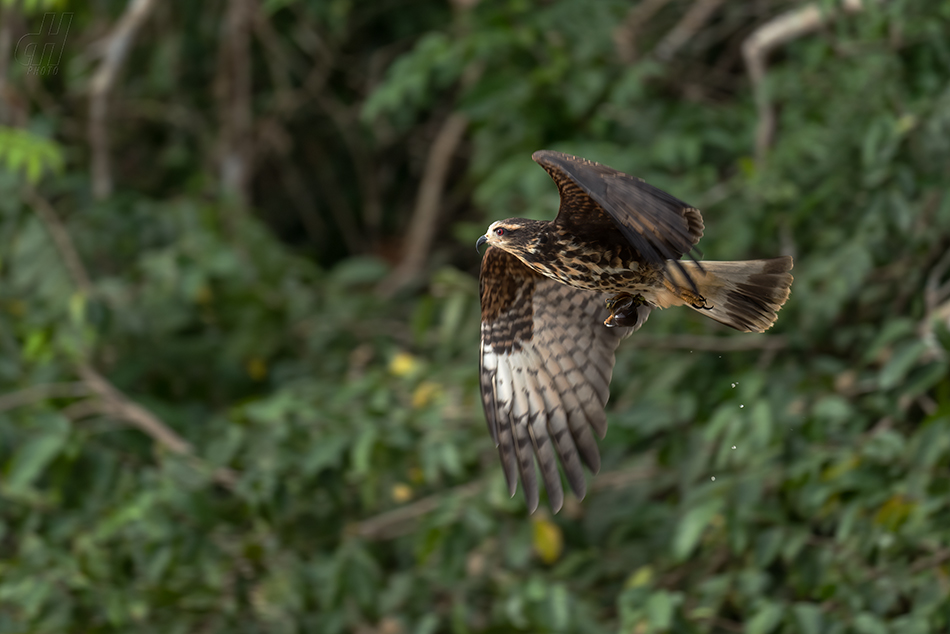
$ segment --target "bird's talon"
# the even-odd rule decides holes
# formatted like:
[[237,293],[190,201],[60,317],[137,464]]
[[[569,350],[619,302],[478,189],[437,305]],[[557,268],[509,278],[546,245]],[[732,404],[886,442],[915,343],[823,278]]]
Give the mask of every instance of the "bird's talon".
[[616,295],[605,300],[605,304],[607,309],[613,312],[616,305],[622,300],[629,299],[633,297],[629,294],[625,293],[621,293]]
[[605,319],[604,324],[609,327],[623,326],[635,326],[639,321],[639,317],[637,309],[646,303],[642,295],[638,295],[634,296],[627,293],[621,293],[605,300],[606,307],[610,311],[610,315]]

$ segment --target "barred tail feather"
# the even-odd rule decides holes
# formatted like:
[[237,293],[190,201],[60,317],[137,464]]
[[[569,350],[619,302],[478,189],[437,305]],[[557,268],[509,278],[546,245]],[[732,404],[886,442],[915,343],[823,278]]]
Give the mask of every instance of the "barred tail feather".
[[683,279],[678,267],[669,266],[667,270],[668,292],[657,298],[663,305],[687,305],[700,313],[735,329],[746,332],[763,332],[772,326],[777,318],[777,313],[789,297],[793,277],[789,272],[794,264],[790,255],[776,258],[742,261],[679,262],[696,285],[701,298],[696,298]]

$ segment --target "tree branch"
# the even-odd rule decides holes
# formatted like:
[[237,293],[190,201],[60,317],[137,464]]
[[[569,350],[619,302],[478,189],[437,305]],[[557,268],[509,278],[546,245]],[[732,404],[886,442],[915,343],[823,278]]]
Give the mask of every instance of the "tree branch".
[[655,463],[655,455],[651,454],[645,457],[646,464],[642,464],[632,467],[599,474],[590,487],[592,492],[613,489],[623,489],[633,484],[655,478],[659,471]]
[[755,350],[781,350],[788,346],[787,338],[782,335],[766,335],[755,337],[742,336],[738,337],[721,337],[694,335],[671,335],[665,337],[645,338],[631,339],[632,345],[638,348],[693,350],[708,352],[729,352]]
[[78,367],[79,373],[92,392],[96,393],[107,405],[108,411],[131,423],[170,451],[180,454],[189,454],[193,452],[192,446],[155,416],[127,397],[86,362],[80,362]]
[[[455,488],[447,492],[431,495],[406,505],[383,513],[358,523],[351,529],[352,533],[366,539],[384,541],[408,534],[414,530],[416,521],[438,509],[448,500],[465,500],[475,496],[485,488],[485,482],[481,479]],[[657,469],[650,456],[650,464],[637,466],[601,474],[591,483],[590,492],[623,488],[634,483],[650,479],[657,475]]]
[[[755,154],[757,162],[761,164],[773,140],[775,131],[775,113],[765,83],[767,57],[774,48],[815,31],[835,17],[835,14],[823,14],[818,4],[812,4],[786,13],[767,22],[754,31],[743,43],[742,50],[754,93],[758,115],[755,145]],[[841,0],[845,13],[858,13],[864,9],[863,0]]]
[[629,64],[635,62],[637,57],[636,42],[637,36],[643,26],[671,0],[644,0],[630,9],[623,23],[613,33],[614,42],[618,55],[622,61]]
[[231,0],[228,4],[221,38],[219,64],[216,90],[221,128],[219,163],[220,181],[223,193],[236,198],[241,205],[246,205],[249,199],[250,174],[253,157],[252,131],[250,36],[254,13],[254,0]]
[[5,124],[8,120],[7,113],[7,81],[9,64],[12,57],[11,53],[12,41],[12,27],[14,6],[8,3],[0,3],[0,124]]
[[937,338],[935,327],[937,323],[942,323],[945,328],[950,329],[950,279],[942,281],[943,277],[950,268],[950,251],[941,257],[928,274],[924,290],[925,314],[918,327],[918,335],[928,347],[929,358],[938,359],[946,356],[946,352]]
[[73,282],[83,294],[90,295],[93,289],[92,283],[72,240],[62,221],[49,201],[38,193],[31,185],[26,187],[26,199],[45,227],[53,241]]
[[[82,361],[78,366],[79,373],[91,391],[99,396],[101,400],[94,405],[90,403],[83,415],[100,413],[126,421],[150,437],[162,447],[173,453],[188,457],[196,467],[206,468],[205,463],[194,455],[194,449],[190,444],[156,416],[128,397],[86,362]],[[214,471],[213,476],[216,481],[230,488],[237,483],[237,474],[231,469],[221,468]]]
[[[125,395],[97,371],[85,359],[77,363],[77,371],[83,379],[82,383],[63,383],[32,387],[0,398],[0,411],[52,396],[67,397],[94,394],[100,399],[91,399],[75,404],[66,412],[72,419],[100,413],[126,421],[149,436],[159,444],[171,452],[187,457],[196,468],[207,469],[205,463],[195,456],[192,446],[156,416]],[[30,187],[27,191],[27,197],[50,234],[76,286],[87,294],[92,292],[93,286],[69,234],[50,203]],[[233,487],[237,480],[237,475],[230,469],[222,468],[214,471],[213,478],[223,486]]]
[[84,382],[61,382],[56,383],[36,385],[25,388],[21,390],[0,396],[0,413],[21,407],[50,398],[74,398],[88,395],[91,391],[88,385]]
[[675,26],[667,33],[654,50],[655,57],[659,60],[666,61],[672,58],[678,50],[698,32],[709,20],[724,0],[696,0]]
[[438,223],[438,217],[451,159],[462,139],[469,123],[467,116],[457,112],[449,115],[442,125],[429,151],[419,189],[413,215],[410,221],[402,251],[403,259],[381,287],[379,291],[391,294],[421,272],[428,256]]
[[92,153],[92,170],[93,192],[97,199],[104,199],[112,193],[113,183],[109,153],[109,129],[107,124],[108,100],[119,70],[130,49],[135,35],[155,5],[155,0],[131,0],[106,41],[103,58],[90,83],[90,114],[88,135]]
[[395,538],[412,532],[415,521],[439,508],[448,499],[465,500],[478,494],[484,487],[485,482],[478,480],[455,488],[446,493],[433,494],[409,504],[383,513],[358,523],[352,530],[355,535],[368,539],[381,541]]

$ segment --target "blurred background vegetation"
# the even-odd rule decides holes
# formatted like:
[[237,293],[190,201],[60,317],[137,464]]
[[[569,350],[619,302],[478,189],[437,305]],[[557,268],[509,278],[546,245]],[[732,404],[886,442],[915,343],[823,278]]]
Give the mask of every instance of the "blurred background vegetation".
[[[950,3],[945,0],[640,0],[298,0],[237,0],[208,2],[0,0],[0,632],[301,632],[377,634],[509,632],[912,634],[950,631],[950,191]],[[795,255],[794,290],[775,328],[764,336],[740,335],[684,310],[659,313],[618,351],[602,470],[583,503],[571,498],[561,514],[527,516],[520,494],[509,500],[477,397],[477,237],[490,220],[519,215],[550,219],[557,208],[557,191],[529,154],[541,147],[572,152],[638,175],[705,210],[704,253],[713,260]]]

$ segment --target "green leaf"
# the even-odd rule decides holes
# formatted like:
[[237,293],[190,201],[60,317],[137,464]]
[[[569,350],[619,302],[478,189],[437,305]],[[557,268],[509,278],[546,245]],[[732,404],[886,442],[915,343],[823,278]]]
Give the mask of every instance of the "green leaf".
[[63,169],[64,161],[62,149],[57,143],[36,135],[23,129],[0,126],[0,166],[13,172],[18,172],[23,169],[26,176],[26,181],[32,184],[38,183],[44,172],[60,173]]
[[811,603],[797,603],[791,608],[800,634],[822,634],[824,621],[821,606]]
[[861,612],[854,620],[854,629],[859,634],[890,634],[889,628],[882,622],[880,618],[869,612]]
[[352,472],[355,475],[364,475],[369,472],[370,468],[372,453],[378,438],[378,431],[376,427],[368,426],[362,430],[351,450]]
[[23,491],[32,485],[62,450],[69,436],[70,426],[66,419],[56,414],[40,414],[36,420],[37,429],[26,442],[20,446],[7,466],[4,484],[9,491]]
[[782,619],[784,611],[782,604],[772,602],[768,602],[761,606],[747,623],[745,630],[746,634],[768,634],[773,631]]
[[895,386],[904,378],[925,352],[927,348],[926,342],[915,340],[904,344],[898,349],[882,369],[879,376],[879,385],[881,389],[889,389]]
[[655,630],[666,630],[670,628],[672,624],[674,609],[675,606],[670,593],[664,590],[660,590],[650,594],[646,606],[646,611],[649,622]]
[[553,629],[558,632],[567,631],[570,624],[570,608],[571,602],[569,592],[565,584],[558,583],[551,586],[548,598],[548,604],[552,619]]
[[349,438],[342,434],[323,434],[318,437],[311,450],[304,459],[302,467],[305,474],[311,476],[329,467],[339,466],[345,450],[349,442]]
[[705,529],[716,515],[721,512],[724,501],[720,498],[714,498],[704,502],[698,506],[691,508],[679,522],[673,541],[672,549],[674,558],[679,561],[687,559],[696,546]]

